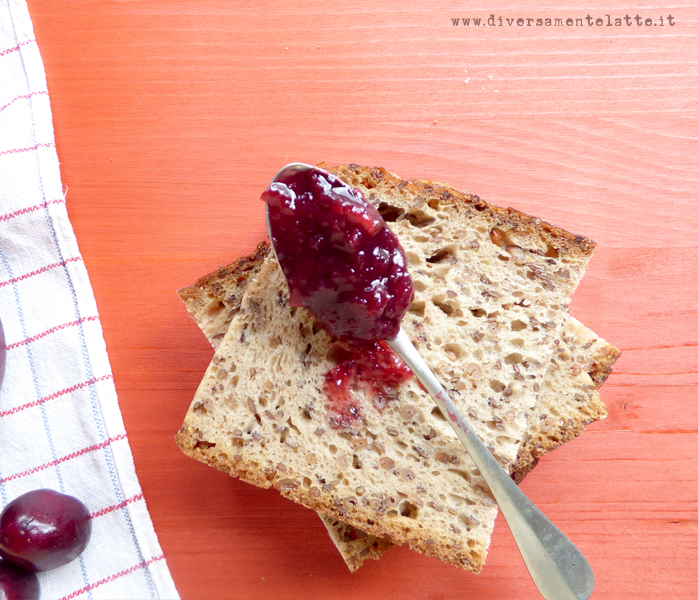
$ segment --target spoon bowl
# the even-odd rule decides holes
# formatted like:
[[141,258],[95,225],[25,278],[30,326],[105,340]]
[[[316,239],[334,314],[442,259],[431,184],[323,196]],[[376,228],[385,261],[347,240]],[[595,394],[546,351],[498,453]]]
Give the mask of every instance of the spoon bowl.
[[309,170],[313,168],[312,166],[304,163],[289,163],[277,172],[271,182],[277,182],[292,176],[298,173]]

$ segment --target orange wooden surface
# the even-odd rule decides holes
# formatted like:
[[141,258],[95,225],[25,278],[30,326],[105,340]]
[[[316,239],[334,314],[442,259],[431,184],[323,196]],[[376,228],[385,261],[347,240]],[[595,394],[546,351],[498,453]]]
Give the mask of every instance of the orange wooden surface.
[[[350,575],[315,515],[272,492],[250,487],[183,456],[172,442],[212,351],[176,297],[175,290],[255,247],[266,234],[259,193],[279,167],[292,160],[381,165],[403,176],[441,179],[497,204],[513,206],[595,239],[600,245],[571,304],[573,314],[624,352],[602,393],[611,414],[580,438],[544,459],[522,485],[527,493],[584,550],[596,573],[595,599],[698,598],[698,316],[695,303],[698,278],[698,7],[682,0],[665,9],[643,1],[624,9],[592,2],[545,8],[545,4],[490,2],[468,11],[465,2],[235,2],[231,0],[28,0],[46,70],[67,205],[94,288],[123,413],[142,487],[172,574],[183,598],[431,598],[506,599],[537,598],[504,522],[498,521],[485,571],[478,577],[400,548]],[[505,19],[586,18],[663,18],[662,26],[508,26]],[[454,26],[452,18],[491,16],[503,17],[503,27]]]

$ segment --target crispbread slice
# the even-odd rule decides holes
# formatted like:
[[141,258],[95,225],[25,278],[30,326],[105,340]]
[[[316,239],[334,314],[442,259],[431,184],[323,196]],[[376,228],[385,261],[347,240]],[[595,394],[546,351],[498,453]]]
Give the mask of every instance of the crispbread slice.
[[[512,477],[519,483],[544,454],[580,434],[586,424],[605,417],[606,410],[597,393],[586,390],[579,391],[564,384],[558,391],[545,374],[544,384],[535,407],[528,416],[528,427],[516,460],[512,467]],[[256,275],[269,252],[269,244],[263,241],[252,254],[199,279],[191,286],[180,290],[179,294],[193,320],[198,324],[213,347],[217,348],[227,329],[229,323],[238,310],[248,282]],[[561,362],[569,361],[572,372],[574,362],[589,373],[597,389],[606,380],[618,355],[618,351],[572,317],[568,317],[562,332],[563,348],[551,362],[549,369],[559,371]],[[320,516],[330,536],[351,571],[356,571],[366,559],[379,559],[393,544],[381,538],[367,534],[332,516],[320,512]]]
[[[286,285],[273,259],[268,259],[247,289],[239,313],[234,317],[200,387],[177,438],[184,452],[261,487],[276,486],[284,495],[367,531],[479,573],[482,566],[497,509],[476,469],[425,393],[412,381],[396,390],[398,398],[381,410],[363,397],[364,422],[351,431],[334,431],[326,424],[325,400],[318,383],[332,366],[329,336],[315,329],[307,311],[288,308]],[[478,199],[432,182],[404,182],[383,171],[349,167],[338,170],[344,179],[360,188],[392,224],[405,247],[417,290],[415,302],[403,326],[500,462],[508,467],[517,458],[518,446],[539,392],[534,388],[543,377],[567,313],[566,300],[581,277],[594,243],[512,210],[497,209]],[[590,377],[582,370],[579,385],[594,389]],[[417,413],[405,420],[400,412],[409,403]]]
[[[610,374],[613,365],[620,352],[570,316],[563,329],[563,343],[558,357],[552,360],[549,369],[556,373],[552,377],[546,372],[536,405],[527,418],[529,424],[516,460],[510,467],[510,475],[518,484],[533,469],[543,455],[578,436],[589,423],[607,417],[606,409],[597,391],[577,387],[575,380],[576,364],[582,367],[591,377],[597,390]],[[367,534],[332,516],[319,513],[332,540],[352,572],[357,571],[366,559],[378,559],[395,545],[379,537]]]
[[[512,478],[518,483],[534,468],[541,456],[580,435],[588,424],[607,417],[606,408],[597,391],[610,374],[614,363],[621,354],[618,350],[599,337],[574,318],[570,317],[563,328],[561,342],[552,359],[544,380],[537,404],[529,414],[527,430],[516,460],[511,469]],[[591,391],[587,386],[568,385],[571,375],[581,371],[587,372],[595,385]]]
[[239,310],[242,299],[248,284],[256,276],[271,248],[269,242],[261,242],[251,254],[240,258],[234,262],[200,278],[191,286],[178,290],[178,295],[186,307],[191,318],[195,321],[214,348],[218,348],[233,318]]

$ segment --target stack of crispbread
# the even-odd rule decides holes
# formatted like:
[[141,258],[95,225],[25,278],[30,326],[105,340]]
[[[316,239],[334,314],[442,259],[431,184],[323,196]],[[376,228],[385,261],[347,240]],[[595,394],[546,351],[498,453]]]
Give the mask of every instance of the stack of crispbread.
[[[289,308],[286,284],[268,244],[262,243],[253,254],[206,276],[178,293],[216,351],[176,439],[184,453],[260,487],[276,487],[282,494],[319,512],[348,566],[355,571],[366,558],[377,558],[392,545],[401,544],[478,573],[483,566],[496,514],[495,505],[479,473],[452,430],[414,379],[400,386],[386,406],[376,406],[362,388],[354,391],[364,419],[351,428],[337,429],[328,424],[322,376],[335,366],[335,341],[317,327],[305,308]],[[351,165],[328,170],[359,189],[376,206],[404,246],[417,294],[402,326],[496,458],[519,482],[542,455],[578,435],[589,422],[606,416],[598,391],[619,352],[568,315],[568,299],[581,278],[595,243],[510,209],[501,209],[436,182],[402,180],[384,170]]]

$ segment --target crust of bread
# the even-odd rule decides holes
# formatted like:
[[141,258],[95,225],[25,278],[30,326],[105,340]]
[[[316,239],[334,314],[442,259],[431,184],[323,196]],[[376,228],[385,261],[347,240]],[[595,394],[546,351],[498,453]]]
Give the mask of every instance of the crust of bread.
[[[595,244],[586,238],[572,234],[512,209],[502,209],[489,205],[476,196],[462,193],[442,184],[423,180],[406,182],[382,169],[371,169],[349,166],[333,170],[345,181],[362,189],[369,200],[375,202],[374,189],[379,198],[396,194],[409,198],[412,205],[397,216],[417,221],[416,228],[435,211],[443,218],[465,218],[486,215],[492,241],[504,251],[514,248],[522,249],[530,256],[536,255],[553,264],[558,257],[563,257],[571,270],[556,274],[562,282],[552,278],[550,271],[535,265],[528,265],[528,278],[547,290],[560,286],[571,291],[577,284]],[[360,505],[342,506],[332,493],[309,494],[296,480],[285,477],[274,467],[264,467],[240,453],[224,452],[211,441],[205,420],[200,419],[196,412],[207,412],[206,403],[215,400],[204,390],[210,378],[204,380],[176,441],[184,452],[212,466],[261,487],[276,487],[282,494],[315,510],[322,511],[336,519],[347,519],[351,525],[383,538],[389,543],[406,542],[414,549],[439,558],[445,562],[479,572],[484,562],[486,546],[478,545],[479,553],[458,550],[451,545],[423,536],[408,535],[404,526],[395,526],[376,519],[376,511]],[[263,261],[252,260],[245,263],[258,276],[263,270]],[[494,512],[486,518],[493,523],[495,510],[490,500],[481,507],[485,514],[488,505]],[[260,303],[259,290],[249,300],[253,313],[255,303]],[[194,299],[193,295],[181,290],[180,296],[186,303]],[[234,311],[226,314],[228,324],[236,318]],[[390,212],[394,207],[380,204],[379,209]],[[215,361],[224,357],[216,355],[211,369],[216,372]],[[239,328],[230,335],[240,335]],[[500,258],[510,260],[505,253]],[[200,280],[199,288],[207,282]],[[431,211],[421,210],[426,205]],[[236,342],[231,340],[229,350]]]
[[500,227],[505,234],[515,232],[528,240],[531,244],[552,256],[560,253],[577,254],[586,258],[590,258],[597,244],[587,237],[573,234],[568,231],[535,217],[526,214],[512,208],[503,208],[490,204],[478,196],[457,190],[443,183],[429,180],[417,179],[406,181],[381,167],[368,168],[353,164],[328,168],[324,163],[319,165],[349,184],[368,192],[367,199],[371,200],[371,190],[388,190],[399,191],[424,200],[432,208],[442,206],[461,212],[489,213],[495,221],[494,227]]
[[324,513],[320,513],[320,517],[329,533],[330,537],[340,553],[350,571],[355,572],[361,567],[365,560],[371,559],[376,560],[381,558],[383,554],[396,545],[383,538],[371,535],[351,525]]

